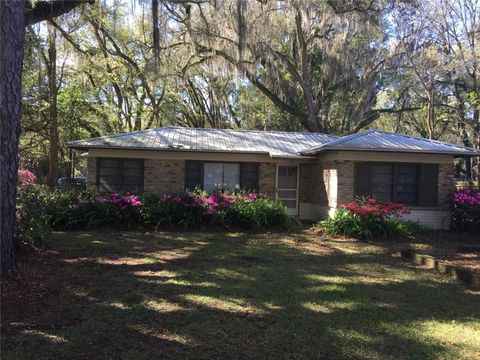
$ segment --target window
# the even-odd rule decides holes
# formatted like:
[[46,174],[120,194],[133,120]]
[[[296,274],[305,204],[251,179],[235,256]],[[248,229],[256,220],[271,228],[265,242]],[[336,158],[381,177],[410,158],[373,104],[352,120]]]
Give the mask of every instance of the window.
[[383,164],[376,164],[371,166],[372,186],[372,197],[384,201],[393,201],[393,194],[394,178],[393,165]]
[[103,191],[114,192],[112,191],[135,192],[143,191],[143,159],[120,159],[98,158],[97,179],[98,188]]
[[407,204],[414,204],[418,202],[419,173],[417,165],[397,165],[396,192],[396,201]]
[[185,188],[192,191],[195,187],[199,187],[210,193],[216,189],[220,189],[232,191],[242,189],[255,191],[257,189],[258,175],[258,163],[232,163],[212,162],[190,161],[186,161],[185,170]]
[[240,165],[237,163],[204,163],[203,187],[206,192],[211,192],[217,189],[226,190],[232,191],[240,189]]
[[372,163],[364,162],[358,162],[355,168],[355,195],[371,197],[384,201],[390,201],[399,202],[411,205],[437,206],[438,176],[438,165],[434,164]]

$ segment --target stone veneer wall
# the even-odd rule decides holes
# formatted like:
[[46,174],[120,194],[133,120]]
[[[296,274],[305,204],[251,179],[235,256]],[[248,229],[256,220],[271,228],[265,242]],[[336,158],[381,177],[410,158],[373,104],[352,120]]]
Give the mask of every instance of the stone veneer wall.
[[185,190],[185,160],[152,159],[144,159],[144,191],[147,193],[159,195],[169,192],[174,193]]
[[268,197],[273,198],[275,197],[276,177],[276,163],[259,163],[259,187],[258,192],[262,194],[266,194]]

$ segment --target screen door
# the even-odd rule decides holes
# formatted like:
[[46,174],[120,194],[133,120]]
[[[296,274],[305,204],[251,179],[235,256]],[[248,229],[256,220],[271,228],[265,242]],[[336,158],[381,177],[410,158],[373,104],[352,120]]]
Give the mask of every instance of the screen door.
[[298,215],[298,165],[289,166],[279,165],[277,167],[277,189],[276,193],[277,199],[282,201],[287,207],[291,215]]

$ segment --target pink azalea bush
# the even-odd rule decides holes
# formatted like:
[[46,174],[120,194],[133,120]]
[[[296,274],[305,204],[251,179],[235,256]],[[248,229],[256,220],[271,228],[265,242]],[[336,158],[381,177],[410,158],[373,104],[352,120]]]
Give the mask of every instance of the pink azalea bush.
[[158,203],[167,203],[171,202],[187,208],[193,208],[198,209],[203,216],[209,216],[217,214],[218,212],[226,209],[231,205],[239,201],[253,201],[257,200],[257,196],[252,193],[245,195],[222,193],[210,195],[206,194],[188,193],[182,195],[174,194],[164,194]]
[[33,247],[45,243],[50,236],[51,231],[50,218],[45,208],[44,194],[46,189],[40,185],[35,184],[36,178],[35,174],[31,171],[27,169],[19,169],[17,175],[17,191],[15,231],[14,236],[16,246],[25,247]]
[[36,179],[36,177],[33,172],[27,169],[20,169],[18,170],[17,183],[20,187],[21,186],[31,185],[35,183]]
[[116,206],[123,210],[127,209],[129,206],[134,207],[140,206],[142,203],[138,196],[129,193],[129,192],[124,195],[120,195],[116,193],[107,194],[102,196],[97,196],[95,199],[95,203],[100,204],[111,204]]
[[451,228],[457,230],[469,230],[476,226],[480,226],[480,190],[470,188],[456,191],[452,194],[450,199],[451,211]]
[[116,192],[97,195],[86,192],[75,197],[70,197],[64,201],[58,202],[57,206],[55,202],[50,202],[49,210],[51,214],[53,226],[57,228],[67,229],[72,228],[91,228],[99,225],[114,224],[123,224],[127,225],[138,221],[139,215],[139,209],[143,203],[139,196],[131,193],[121,194]]
[[288,227],[292,224],[291,217],[283,204],[265,198],[254,193],[240,193],[234,194],[224,193],[209,194],[198,192],[178,194],[164,194],[156,204],[147,205],[143,209],[142,217],[145,222],[159,225],[178,226],[188,227],[205,225],[238,226],[249,228],[263,228],[271,226]]
[[462,189],[464,190],[460,190],[453,193],[453,197],[452,201],[454,204],[461,205],[480,205],[480,190],[468,189]]
[[82,200],[74,202],[60,208],[53,208],[51,212],[55,227],[66,229],[71,228],[94,227],[100,225],[115,224],[148,225],[178,227],[221,226],[225,227],[262,228],[270,227],[287,228],[295,223],[284,204],[266,198],[253,193],[243,193],[235,194],[225,193],[207,194],[201,191],[173,194],[165,194],[156,199],[150,196],[140,196],[133,194],[121,194],[115,193],[84,197]]

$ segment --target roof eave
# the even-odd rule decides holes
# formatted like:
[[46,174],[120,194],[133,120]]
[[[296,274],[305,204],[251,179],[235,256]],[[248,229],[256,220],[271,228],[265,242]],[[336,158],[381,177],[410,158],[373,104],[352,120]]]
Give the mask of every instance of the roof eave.
[[298,155],[271,155],[269,156],[273,159],[293,159],[291,160],[298,159],[314,159],[318,158],[316,156]]
[[67,147],[74,149],[81,150],[97,149],[104,150],[124,150],[145,151],[184,152],[207,153],[245,154],[266,155],[272,158],[309,158],[309,157],[298,155],[288,156],[290,155],[272,155],[266,151],[251,151],[217,150],[193,149],[167,148],[155,148],[133,147],[111,146],[98,146],[82,145],[66,144]]

